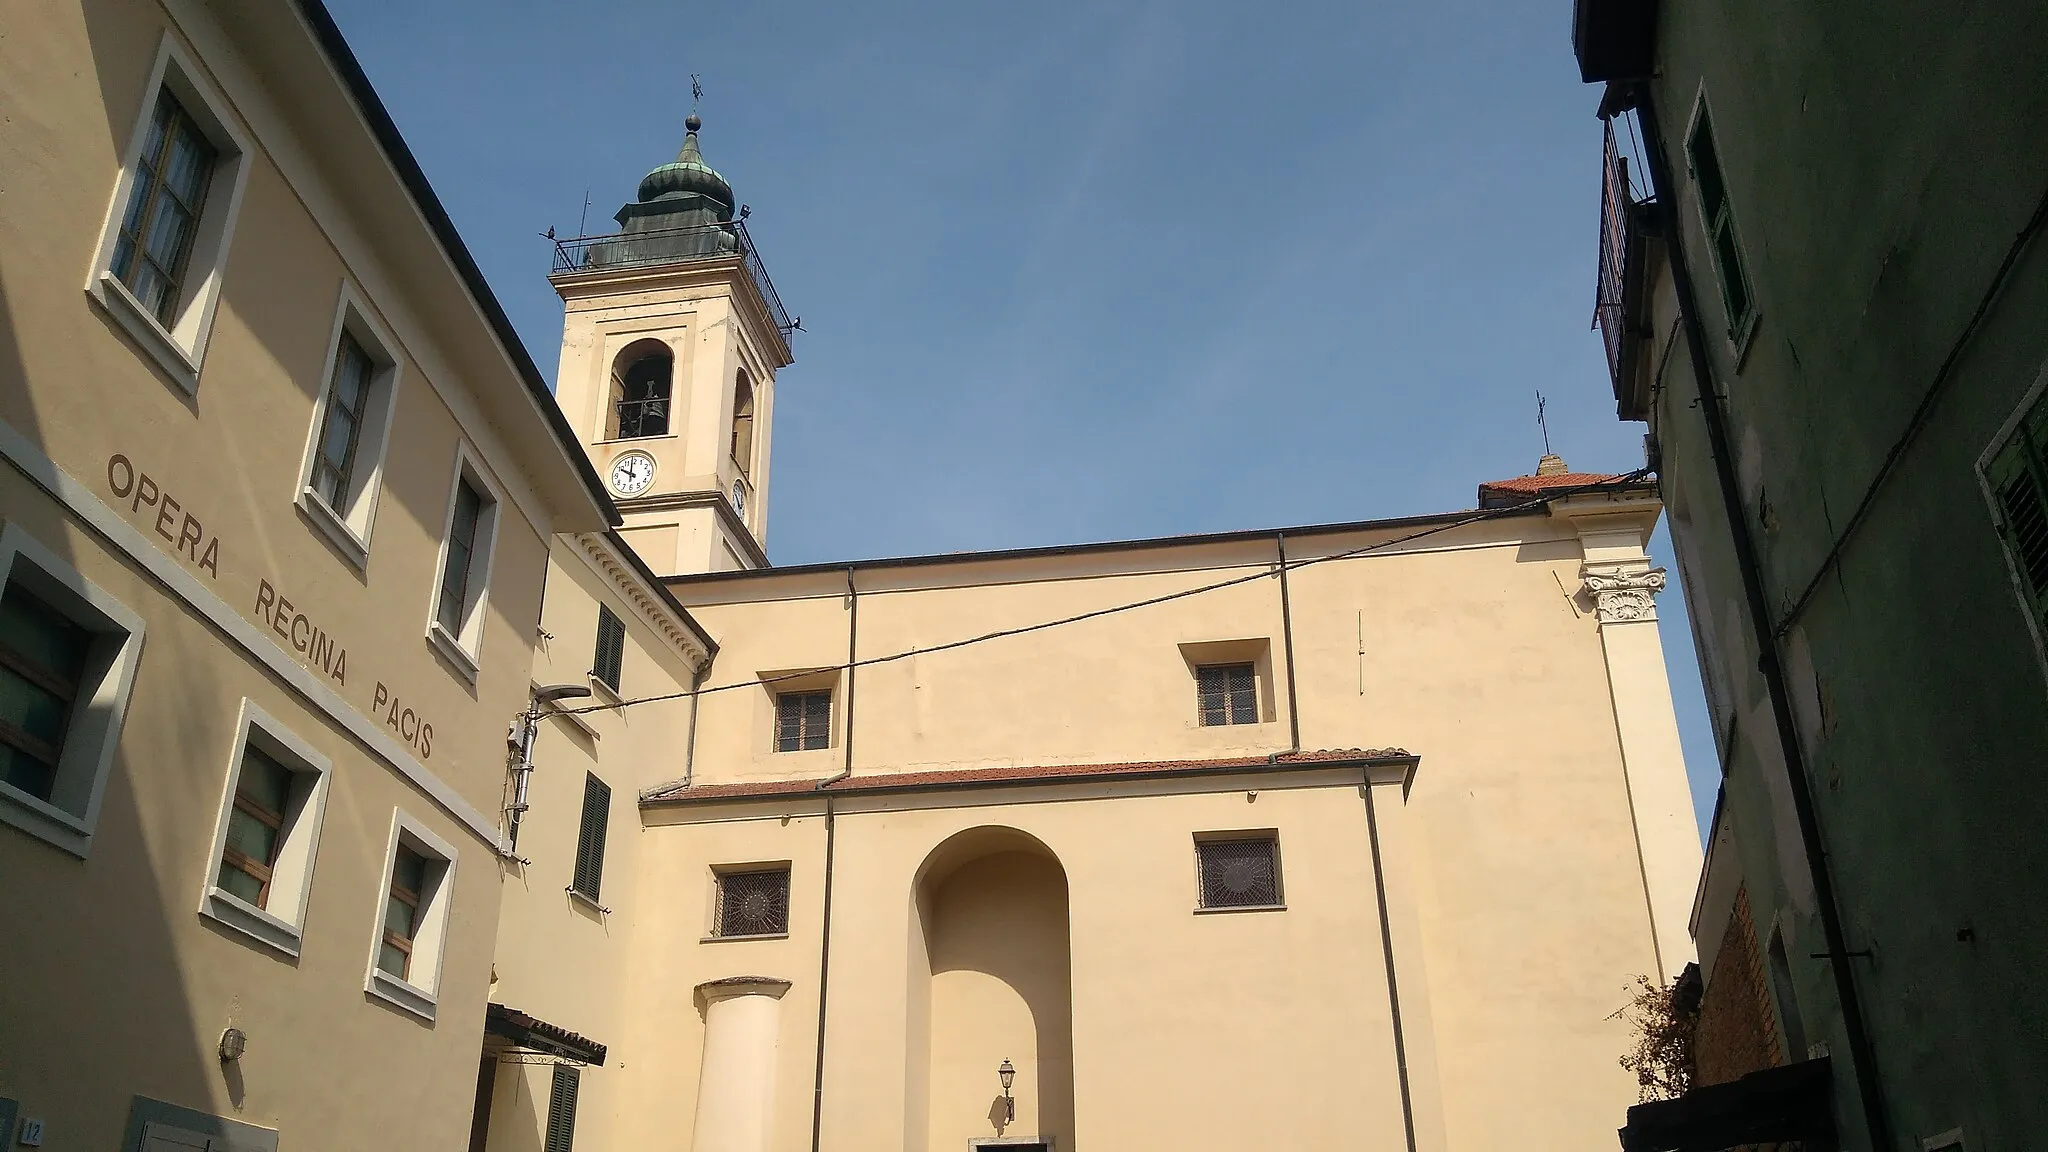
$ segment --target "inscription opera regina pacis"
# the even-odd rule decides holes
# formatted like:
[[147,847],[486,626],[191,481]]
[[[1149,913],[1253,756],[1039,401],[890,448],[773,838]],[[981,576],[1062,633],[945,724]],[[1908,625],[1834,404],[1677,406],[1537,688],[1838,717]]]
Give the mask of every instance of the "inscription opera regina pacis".
[[[110,455],[105,472],[109,490],[119,503],[127,504],[131,518],[171,545],[171,555],[215,580],[220,578],[221,539],[207,531],[201,519],[149,474],[139,470],[125,454]],[[280,646],[297,653],[306,667],[345,689],[348,683],[348,653],[344,644],[289,599],[270,579],[259,577],[253,601],[254,618],[274,635]],[[386,726],[425,760],[431,757],[434,726],[382,682],[375,682],[368,715]]]

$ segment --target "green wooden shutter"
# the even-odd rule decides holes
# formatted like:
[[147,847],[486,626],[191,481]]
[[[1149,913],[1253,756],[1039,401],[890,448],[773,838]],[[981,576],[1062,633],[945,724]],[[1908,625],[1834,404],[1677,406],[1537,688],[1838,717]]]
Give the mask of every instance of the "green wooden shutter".
[[575,1121],[580,1081],[580,1069],[570,1065],[558,1064],[554,1066],[544,1146],[544,1152],[572,1152]]
[[611,791],[605,783],[593,774],[587,774],[575,865],[574,890],[594,900],[599,898],[608,825]]
[[624,622],[607,606],[600,605],[592,674],[615,692],[620,690],[625,632]]
[[2048,623],[2048,462],[2043,461],[2041,424],[2048,410],[2037,404],[2022,420],[2010,438],[1984,470],[1993,495],[1999,519],[1999,531],[2021,574],[2034,614]]

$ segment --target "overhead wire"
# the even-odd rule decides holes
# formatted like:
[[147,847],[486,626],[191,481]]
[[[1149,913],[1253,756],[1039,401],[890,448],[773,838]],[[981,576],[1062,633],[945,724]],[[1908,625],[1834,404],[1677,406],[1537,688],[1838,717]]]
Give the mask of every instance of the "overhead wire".
[[765,686],[829,672],[869,667],[1061,627],[1188,598],[1260,580],[1275,578],[1282,572],[1357,557],[1477,523],[1528,512],[1532,506],[1547,505],[1555,500],[1619,488],[1641,481],[1650,471],[1645,467],[1631,472],[1588,484],[1557,489],[1515,505],[1477,511],[1471,515],[1345,551],[1294,560],[1224,580],[1054,619],[868,658],[731,683],[559,710],[564,715],[619,711],[628,707]]

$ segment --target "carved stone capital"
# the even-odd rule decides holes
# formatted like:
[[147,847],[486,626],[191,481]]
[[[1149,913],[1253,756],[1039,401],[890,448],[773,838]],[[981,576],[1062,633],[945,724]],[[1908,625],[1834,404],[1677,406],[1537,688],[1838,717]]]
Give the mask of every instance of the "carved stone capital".
[[1585,589],[1592,598],[1597,617],[1602,624],[1656,620],[1653,597],[1665,589],[1668,574],[1662,567],[1640,571],[1582,572]]

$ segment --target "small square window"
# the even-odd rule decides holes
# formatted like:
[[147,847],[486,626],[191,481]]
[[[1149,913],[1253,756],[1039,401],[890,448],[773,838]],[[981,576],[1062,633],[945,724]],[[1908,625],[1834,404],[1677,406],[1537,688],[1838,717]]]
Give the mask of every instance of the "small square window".
[[198,911],[230,928],[294,957],[298,953],[325,800],[330,762],[245,698],[223,804],[211,850],[212,871]]
[[719,872],[716,878],[717,888],[712,936],[720,938],[787,934],[790,870],[785,867]]
[[1259,722],[1256,673],[1253,663],[1203,665],[1197,668],[1198,705],[1201,726],[1255,724]]
[[1273,834],[1241,835],[1201,836],[1196,843],[1199,878],[1199,907],[1203,909],[1236,908],[1272,908],[1282,905],[1277,840]]
[[626,630],[623,620],[607,606],[600,604],[596,635],[595,651],[591,675],[616,694],[620,689]]
[[830,746],[832,711],[832,693],[829,689],[820,691],[784,692],[776,695],[775,751],[782,752],[822,749]]
[[430,1021],[434,1017],[442,954],[450,915],[456,859],[454,849],[405,813],[395,811],[366,991]]
[[465,676],[473,680],[477,672],[488,579],[499,510],[497,496],[470,460],[467,451],[459,452],[444,532],[439,575],[428,635]]
[[140,617],[84,579],[15,524],[0,530],[0,820],[82,857],[86,856],[139,660],[143,630]]

